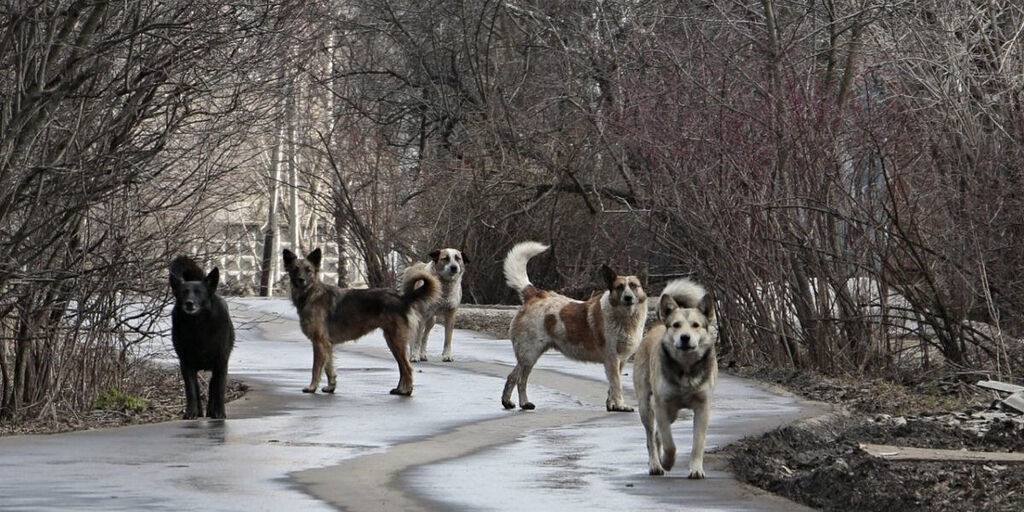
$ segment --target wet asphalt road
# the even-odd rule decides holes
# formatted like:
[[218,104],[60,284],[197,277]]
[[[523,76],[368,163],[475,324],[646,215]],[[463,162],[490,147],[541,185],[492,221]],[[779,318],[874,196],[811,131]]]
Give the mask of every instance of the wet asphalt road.
[[[654,508],[669,510],[799,510],[794,504],[739,484],[725,470],[725,462],[711,453],[706,457],[707,481],[686,480],[690,423],[687,415],[673,428],[680,451],[679,470],[661,478],[648,477],[643,430],[636,414],[604,412],[605,385],[602,367],[567,361],[557,354],[544,355],[531,378],[531,398],[539,409],[531,412],[506,412],[498,404],[502,386],[513,359],[509,343],[461,331],[456,334],[456,363],[423,363],[417,367],[415,395],[408,399],[387,394],[397,381],[397,370],[379,335],[335,349],[340,385],[336,395],[304,395],[299,390],[308,383],[311,351],[286,300],[231,300],[232,313],[240,327],[230,373],[254,385],[247,397],[228,405],[229,421],[197,420],[65,434],[0,438],[0,510],[417,510],[612,510]],[[822,411],[818,407],[725,375],[717,391],[708,443],[709,449]],[[441,348],[439,328],[430,346],[435,352]]]

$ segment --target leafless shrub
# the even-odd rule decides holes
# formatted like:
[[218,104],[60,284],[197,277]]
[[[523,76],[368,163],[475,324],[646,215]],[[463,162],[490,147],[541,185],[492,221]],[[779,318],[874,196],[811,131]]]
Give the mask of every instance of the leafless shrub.
[[159,322],[167,301],[166,264],[175,253],[202,244],[203,227],[219,207],[235,199],[238,191],[227,179],[246,156],[238,150],[254,118],[260,116],[260,82],[250,79],[274,38],[273,23],[286,10],[284,4],[196,2],[77,2],[7,3],[0,16],[0,126],[0,398],[0,418],[53,415],[62,410],[89,407],[98,390],[119,385],[136,364],[140,344],[164,328]]

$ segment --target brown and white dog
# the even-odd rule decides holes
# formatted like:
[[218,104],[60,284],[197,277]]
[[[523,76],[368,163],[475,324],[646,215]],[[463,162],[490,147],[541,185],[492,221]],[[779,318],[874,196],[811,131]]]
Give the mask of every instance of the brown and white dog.
[[673,468],[676,451],[670,425],[676,420],[680,409],[690,409],[694,412],[693,441],[689,466],[689,479],[704,479],[703,457],[713,392],[718,372],[715,346],[718,336],[714,299],[702,286],[687,279],[678,279],[666,285],[659,302],[659,323],[648,332],[636,354],[634,362],[634,388],[638,398],[640,415],[646,433],[650,475],[662,475]]
[[605,264],[601,271],[607,289],[584,302],[549,291],[541,290],[530,283],[527,273],[527,264],[530,258],[546,250],[548,246],[535,242],[522,242],[511,249],[504,262],[504,272],[508,286],[520,293],[523,304],[510,326],[510,336],[518,363],[507,378],[501,402],[506,409],[514,408],[511,398],[512,389],[518,385],[519,406],[527,411],[536,407],[528,400],[526,390],[528,377],[535,363],[545,351],[554,348],[570,359],[589,362],[603,363],[609,383],[606,410],[628,412],[634,410],[627,406],[623,398],[620,377],[623,366],[640,342],[647,315],[646,295],[637,276],[619,276]]
[[301,259],[286,248],[283,252],[284,261],[291,285],[291,299],[298,312],[302,331],[312,343],[314,355],[311,383],[302,392],[316,393],[322,373],[326,371],[328,383],[321,391],[332,394],[336,387],[336,375],[333,360],[333,345],[357,339],[378,328],[382,329],[387,345],[399,366],[400,376],[398,386],[389,393],[410,396],[413,390],[413,377],[408,355],[408,343],[413,338],[418,320],[416,308],[437,300],[441,287],[436,277],[425,271],[413,272],[405,276],[402,292],[384,288],[360,289],[345,289],[321,282],[319,274],[322,255],[319,247]]
[[453,361],[453,353],[452,346],[454,326],[457,311],[461,303],[462,293],[462,278],[469,260],[461,251],[451,248],[443,248],[430,253],[431,263],[416,263],[405,270],[404,277],[417,272],[430,272],[441,282],[440,300],[418,307],[421,320],[417,334],[412,344],[411,361],[427,361],[426,348],[430,331],[439,317],[444,321],[445,337],[442,359],[445,363]]

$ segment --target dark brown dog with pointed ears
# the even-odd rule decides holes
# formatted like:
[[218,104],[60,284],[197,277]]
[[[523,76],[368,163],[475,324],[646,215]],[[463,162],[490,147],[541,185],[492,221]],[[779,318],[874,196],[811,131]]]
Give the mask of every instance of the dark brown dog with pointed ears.
[[528,399],[526,391],[527,381],[532,368],[541,355],[553,347],[570,359],[589,362],[603,363],[609,383],[606,407],[608,411],[631,412],[623,398],[620,378],[623,366],[640,342],[647,315],[646,295],[637,276],[620,276],[606,265],[602,265],[602,275],[607,289],[584,302],[538,288],[531,284],[526,271],[529,259],[548,249],[545,245],[535,242],[523,242],[513,247],[506,258],[504,268],[507,284],[521,295],[523,305],[510,326],[510,336],[518,363],[507,378],[501,401],[506,409],[514,408],[511,398],[512,389],[518,387],[519,407],[527,410],[536,408]]
[[385,288],[361,289],[345,289],[321,282],[319,274],[322,255],[319,247],[301,259],[286,248],[283,252],[284,261],[291,285],[291,299],[298,312],[302,331],[312,343],[314,355],[311,383],[303,392],[316,393],[322,373],[327,372],[328,384],[321,391],[334,393],[337,381],[333,359],[333,345],[357,339],[378,328],[382,330],[388,346],[399,367],[400,375],[398,386],[389,393],[408,396],[413,392],[413,377],[408,355],[409,342],[415,334],[419,319],[415,309],[437,300],[441,288],[437,278],[428,272],[413,272],[405,276],[401,292]]

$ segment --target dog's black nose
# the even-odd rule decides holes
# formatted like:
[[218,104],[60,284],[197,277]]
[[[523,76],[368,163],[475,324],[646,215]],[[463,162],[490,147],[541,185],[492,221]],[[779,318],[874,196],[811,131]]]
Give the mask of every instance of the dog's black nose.
[[633,300],[633,297],[631,296],[627,296],[623,298],[623,302],[628,305],[632,304]]
[[690,340],[690,336],[685,334],[680,336],[680,341],[685,344],[688,344]]
[[195,309],[195,303],[192,301],[185,301],[183,305],[185,310],[188,311]]

